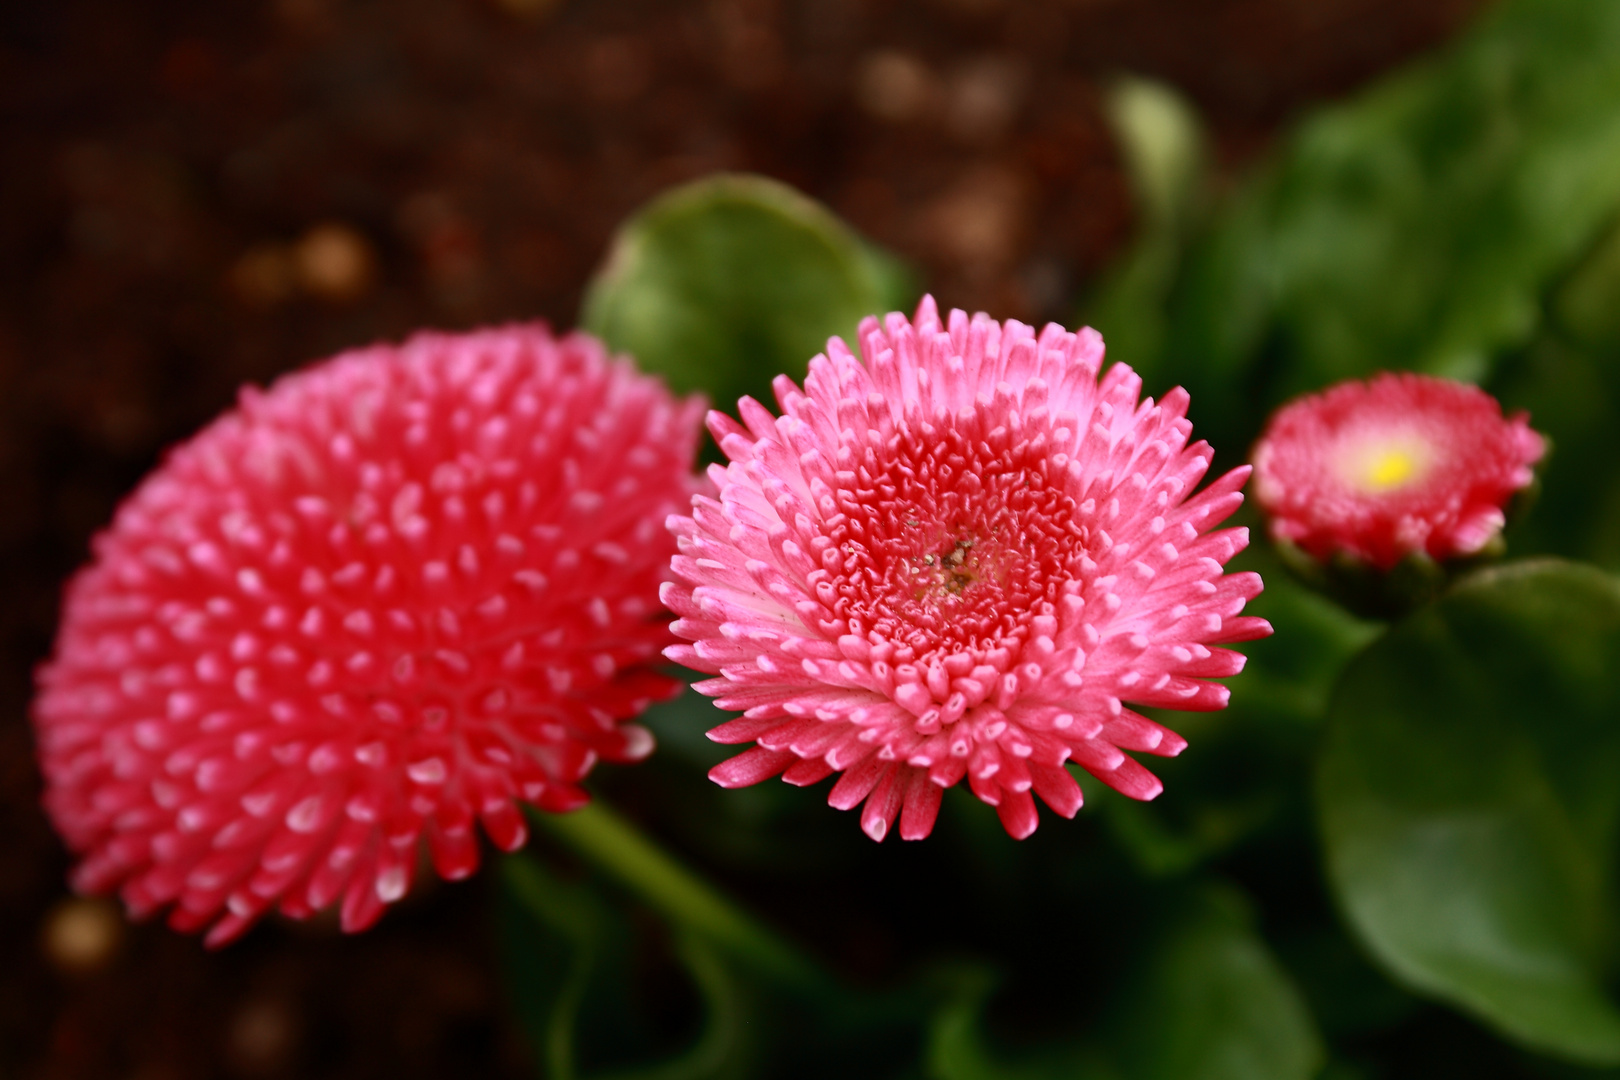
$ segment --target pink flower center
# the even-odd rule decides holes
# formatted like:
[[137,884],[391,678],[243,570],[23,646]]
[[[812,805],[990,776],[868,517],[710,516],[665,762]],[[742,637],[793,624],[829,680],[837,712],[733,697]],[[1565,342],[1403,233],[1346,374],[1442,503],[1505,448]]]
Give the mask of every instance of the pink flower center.
[[857,635],[871,631],[913,650],[917,657],[996,649],[1026,638],[1030,617],[1049,611],[1087,542],[1087,531],[1077,523],[1075,501],[1049,479],[1044,440],[1019,442],[999,454],[953,427],[899,435],[885,456],[871,454],[855,489],[840,492],[841,519],[830,520],[827,534],[844,556],[843,574],[834,576],[837,612]]

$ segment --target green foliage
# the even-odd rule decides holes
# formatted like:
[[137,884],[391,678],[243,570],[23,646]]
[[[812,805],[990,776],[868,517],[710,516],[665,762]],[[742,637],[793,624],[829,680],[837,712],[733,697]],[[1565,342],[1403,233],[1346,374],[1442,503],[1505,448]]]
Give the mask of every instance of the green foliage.
[[[828,1061],[871,1054],[894,1056],[894,1045],[910,1048],[930,995],[922,987],[902,986],[877,994],[850,987],[749,914],[607,807],[599,803],[567,815],[532,813],[533,824],[554,842],[587,858],[589,869],[575,880],[565,880],[532,855],[514,855],[503,861],[503,936],[513,993],[546,1077],[557,1080],[721,1080],[732,1076],[825,1076]],[[696,1002],[698,1019],[669,1031],[671,975]],[[663,983],[661,1008],[654,991]]]
[[924,1057],[926,1075],[932,1080],[1041,1080],[1062,1075],[1080,1080],[1110,1080],[1106,1064],[1093,1058],[1079,1045],[1048,1048],[1033,1059],[1012,1063],[997,1061],[982,1032],[982,1014],[998,983],[993,971],[977,967],[967,967],[943,973],[947,988],[945,1001],[935,1014],[930,1025]]
[[1104,329],[1110,360],[1130,364],[1152,387],[1165,343],[1164,307],[1180,269],[1183,248],[1200,215],[1206,172],[1206,153],[1198,121],[1190,106],[1169,87],[1147,80],[1127,77],[1115,86],[1108,100],[1108,114],[1125,159],[1138,215],[1138,235],[1130,251],[1110,270],[1084,309],[1083,321]]
[[1292,985],[1253,929],[1238,899],[1219,891],[1188,906],[1164,940],[1149,956],[1139,975],[1123,989],[1105,1026],[1105,1043],[1118,1075],[1128,1080],[1280,1080],[1311,1077],[1322,1064],[1323,1052],[1314,1026]]
[[1554,298],[1553,309],[1557,324],[1574,339],[1590,347],[1611,350],[1620,345],[1620,224],[1610,228],[1559,288]]
[[1613,889],[1620,791],[1620,582],[1590,567],[1545,560],[1482,573],[1391,629],[1348,667],[1335,695],[1318,777],[1321,819],[1330,876],[1345,913],[1372,952],[1408,985],[1471,1011],[1518,1041],[1558,1055],[1595,1063],[1620,1064],[1620,1012],[1603,990],[1620,924]]
[[1323,1050],[1311,1019],[1290,982],[1253,929],[1241,900],[1223,889],[1193,892],[1168,919],[1153,922],[1154,940],[1106,1010],[1082,1039],[1027,1054],[1014,1065],[998,1062],[983,1033],[981,1015],[995,985],[982,970],[958,973],[954,993],[936,1014],[931,1026],[926,1060],[930,1076],[938,1080],[1226,1080],[1307,1080],[1322,1066]]
[[1336,679],[1346,663],[1379,632],[1379,625],[1360,620],[1290,578],[1269,548],[1257,545],[1233,560],[1231,570],[1261,572],[1266,590],[1244,610],[1272,622],[1275,635],[1246,645],[1245,671],[1230,680],[1231,704],[1222,712],[1205,714],[1166,712],[1155,717],[1187,738],[1192,747],[1178,759],[1150,763],[1166,784],[1166,795],[1148,804],[1134,801],[1095,784],[1088,791],[1088,801],[1138,872],[1155,879],[1180,876],[1223,859],[1262,838],[1291,831],[1309,803],[1303,777]]
[[[1510,0],[1444,53],[1304,122],[1273,163],[1212,216],[1202,235],[1175,240],[1142,182],[1143,236],[1087,312],[1119,358],[1135,365],[1155,391],[1179,381],[1192,392],[1194,424],[1230,461],[1247,450],[1267,412],[1288,397],[1381,369],[1406,368],[1483,380],[1508,409],[1525,409],[1553,444],[1531,512],[1509,530],[1513,552],[1559,554],[1620,568],[1620,455],[1613,450],[1620,394],[1620,7],[1569,0]],[[1548,746],[1563,736],[1596,778],[1620,765],[1597,717],[1620,715],[1613,702],[1584,712],[1554,704],[1575,693],[1567,683],[1508,664],[1501,641],[1526,641],[1564,657],[1579,655],[1592,606],[1565,589],[1538,608],[1522,595],[1505,607],[1481,601],[1476,581],[1388,633],[1339,680],[1322,765],[1322,812],[1338,899],[1378,961],[1407,983],[1484,1018],[1521,1043],[1582,1061],[1617,1061],[1620,1016],[1604,994],[1616,908],[1608,886],[1610,837],[1559,823],[1566,776]],[[1172,763],[1161,804],[1104,807],[1117,840],[1145,873],[1173,874],[1279,835],[1270,824],[1216,839],[1221,802],[1207,772],[1234,766],[1226,740],[1270,759],[1258,787],[1274,791],[1289,723],[1312,725],[1323,716],[1326,687],[1377,630],[1302,592],[1270,555],[1250,553],[1268,588],[1251,609],[1274,620],[1277,637],[1250,645],[1251,668],[1235,680],[1221,736],[1183,723],[1203,764]],[[1413,808],[1442,789],[1458,800],[1424,818]],[[1610,828],[1609,809],[1583,804],[1587,829]],[[1403,1023],[1399,995],[1385,994],[1384,1024]],[[1418,643],[1421,626],[1448,628],[1448,644]],[[1587,691],[1612,693],[1613,674],[1588,676]],[[1324,929],[1301,930],[1302,940],[1332,941]],[[1585,839],[1549,841],[1560,827]]]
[[606,262],[589,288],[581,322],[615,349],[631,353],[643,369],[664,375],[678,391],[704,391],[718,408],[731,408],[742,394],[769,401],[770,380],[782,372],[801,380],[807,363],[835,335],[851,341],[862,317],[916,303],[906,273],[894,260],[866,244],[828,210],[790,188],[761,176],[731,175],[697,181],[662,196],[621,226]]
[[1225,716],[1256,715],[1276,724],[1300,724],[1315,727],[1324,717],[1333,685],[1345,663],[1378,634],[1379,625],[1357,617],[1291,578],[1272,548],[1262,544],[1239,555],[1229,566],[1229,570],[1260,572],[1266,589],[1245,608],[1246,613],[1267,619],[1275,629],[1273,636],[1245,645],[1247,659],[1243,673],[1228,682],[1233,700]]
[[1550,438],[1552,452],[1539,468],[1539,488],[1523,521],[1515,523],[1509,534],[1514,553],[1567,555],[1620,570],[1620,454],[1615,453],[1615,418],[1620,415],[1620,346],[1609,352],[1587,348],[1551,334],[1509,361],[1491,387],[1507,408],[1528,410],[1535,428]]
[[[673,941],[676,958],[702,1003],[702,1030],[672,1048],[650,1038],[631,1004],[629,992],[634,982],[633,931],[625,909],[588,881],[570,883],[559,878],[534,859],[516,855],[502,864],[504,950],[519,1015],[528,1030],[544,1073],[551,1080],[571,1080],[587,1074],[598,1080],[711,1080],[748,1075],[752,1055],[748,1027],[754,1019],[736,973],[702,933],[680,928]],[[606,1057],[610,1071],[581,1069],[581,1059],[592,1057]],[[625,1053],[655,1056],[653,1062],[625,1069]]]
[[[1181,759],[1150,762],[1167,787],[1155,803],[1135,803],[1080,775],[1089,803],[1072,824],[1047,818],[1035,838],[1010,842],[989,810],[961,789],[948,792],[934,836],[924,844],[870,843],[816,791],[773,784],[721,793],[702,774],[731,751],[701,737],[721,716],[693,692],[648,714],[663,752],[631,773],[599,772],[592,782],[683,854],[675,861],[614,815],[596,812],[543,822],[565,865],[581,856],[591,869],[576,878],[509,863],[506,894],[514,979],[549,1075],[668,1077],[873,1075],[946,1080],[1207,1080],[1404,1076],[1412,1046],[1516,1076],[1588,1075],[1585,1065],[1620,1065],[1620,1008],[1610,996],[1620,941],[1614,866],[1620,801],[1620,585],[1595,567],[1539,560],[1467,577],[1392,627],[1356,617],[1292,577],[1248,517],[1257,541],[1229,569],[1260,571],[1267,588],[1248,611],[1272,620],[1277,635],[1243,646],[1250,659],[1223,713],[1158,716],[1191,743]],[[1202,137],[1190,108],[1165,87],[1126,79],[1109,99],[1139,204],[1139,239],[1091,295],[1087,316],[1156,393],[1179,381],[1191,391],[1195,431],[1235,462],[1282,399],[1380,369],[1407,368],[1479,380],[1553,440],[1537,504],[1509,529],[1510,550],[1620,566],[1620,4],[1592,0],[1508,0],[1445,51],[1302,123],[1270,164],[1222,205],[1208,189]],[[728,175],[664,195],[625,224],[586,299],[584,325],[682,390],[702,390],[723,408],[789,374],[864,317],[915,302],[906,274],[816,203],[764,178]],[[830,954],[810,959],[685,866],[713,872]],[[649,964],[684,988],[685,1019],[673,1026],[650,1018],[641,989]],[[1487,1024],[1462,1026],[1412,992]],[[1506,1055],[1494,1031],[1526,1051]]]
[[1541,293],[1585,250],[1620,203],[1620,6],[1586,0],[1512,0],[1439,57],[1381,84],[1348,104],[1318,113],[1300,128],[1274,166],[1247,188],[1191,253],[1166,314],[1164,375],[1188,386],[1204,433],[1245,444],[1269,409],[1289,396],[1381,369],[1413,369],[1477,380],[1492,371],[1503,351],[1526,344],[1541,323]]

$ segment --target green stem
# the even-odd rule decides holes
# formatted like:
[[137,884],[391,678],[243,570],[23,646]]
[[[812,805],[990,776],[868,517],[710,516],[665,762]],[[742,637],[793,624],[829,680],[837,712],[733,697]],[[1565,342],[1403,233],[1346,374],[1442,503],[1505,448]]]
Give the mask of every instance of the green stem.
[[834,982],[817,964],[752,917],[691,870],[682,865],[631,824],[597,800],[582,809],[565,814],[534,813],[530,819],[597,868],[606,872],[678,926],[696,931],[735,960],[783,984],[811,992],[825,992],[834,988]]

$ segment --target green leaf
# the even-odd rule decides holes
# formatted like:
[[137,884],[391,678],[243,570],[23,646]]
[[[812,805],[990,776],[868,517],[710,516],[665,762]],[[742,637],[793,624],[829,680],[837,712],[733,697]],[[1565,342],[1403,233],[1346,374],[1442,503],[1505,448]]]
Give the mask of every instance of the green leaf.
[[1256,933],[1241,898],[1227,890],[1212,890],[1189,907],[1127,990],[1113,1015],[1104,1022],[1104,1043],[1123,1080],[1303,1080],[1315,1075],[1325,1059],[1320,1040],[1296,989]]
[[1411,988],[1473,1013],[1525,1046],[1587,1063],[1620,1063],[1620,1012],[1602,990],[1616,931],[1612,878],[1620,805],[1620,582],[1592,567],[1546,560],[1509,565],[1477,575],[1391,629],[1349,665],[1334,696],[1318,776],[1319,811],[1331,884],[1351,925],[1377,960]]
[[841,336],[852,343],[859,320],[916,301],[905,271],[894,260],[870,247],[827,209],[780,183],[759,176],[723,175],[690,183],[658,198],[621,226],[604,266],[589,286],[581,322],[614,349],[630,352],[644,370],[664,375],[678,391],[704,390],[718,407],[729,408],[744,394],[768,400],[771,380],[780,373],[801,379],[809,359],[824,350],[829,336]]
[[1176,229],[1192,216],[1205,168],[1205,148],[1200,123],[1191,106],[1168,85],[1137,77],[1124,77],[1113,88],[1107,100],[1107,114],[1126,162],[1137,212],[1146,231]]
[[1174,306],[1168,350],[1198,407],[1198,423],[1213,435],[1249,438],[1267,409],[1295,394],[1379,369],[1400,367],[1477,380],[1487,374],[1501,352],[1526,342],[1539,324],[1543,289],[1590,246],[1620,204],[1620,5],[1582,0],[1510,0],[1442,55],[1385,81],[1347,105],[1318,113],[1293,136],[1279,161],[1244,193],[1222,223],[1192,255]]
[[1226,889],[1205,889],[1192,894],[1169,920],[1156,921],[1153,932],[1160,935],[1087,1035],[1070,1043],[1048,1047],[1012,1064],[997,1060],[984,1035],[980,1018],[995,983],[986,972],[971,970],[958,973],[955,991],[934,1017],[925,1054],[928,1075],[939,1080],[1273,1080],[1307,1080],[1320,1068],[1325,1055],[1313,1024],[1291,982],[1254,931],[1242,899]]

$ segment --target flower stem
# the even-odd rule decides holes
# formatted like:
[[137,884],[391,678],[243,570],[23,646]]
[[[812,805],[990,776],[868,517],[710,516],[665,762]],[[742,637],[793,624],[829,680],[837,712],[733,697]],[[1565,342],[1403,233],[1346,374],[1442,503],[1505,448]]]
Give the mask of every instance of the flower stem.
[[740,963],[781,984],[812,993],[824,993],[835,988],[834,981],[819,965],[759,922],[600,801],[566,814],[532,813],[530,819],[598,869],[604,871],[680,927],[697,932]]

